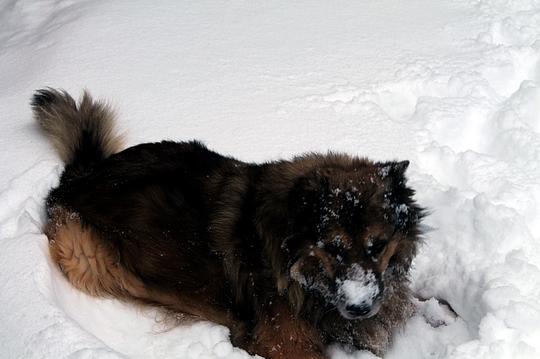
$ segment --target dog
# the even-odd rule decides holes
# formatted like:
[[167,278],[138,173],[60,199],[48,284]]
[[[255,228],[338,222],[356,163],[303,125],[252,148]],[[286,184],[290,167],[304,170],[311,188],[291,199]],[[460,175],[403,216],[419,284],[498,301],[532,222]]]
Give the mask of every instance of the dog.
[[58,152],[65,165],[59,185],[50,191],[46,201],[47,219],[44,231],[48,238],[51,257],[71,284],[88,294],[159,307],[186,320],[208,320],[230,328],[232,343],[250,353],[269,358],[326,359],[325,348],[333,342],[383,355],[391,340],[391,334],[413,314],[408,273],[421,238],[420,223],[425,212],[414,200],[414,192],[406,183],[405,172],[410,162],[378,162],[338,153],[309,153],[291,159],[257,164],[247,163],[213,152],[198,141],[146,143],[123,149],[122,138],[115,130],[114,114],[103,102],[94,101],[86,91],[78,103],[65,91],[46,88],[35,92],[31,104],[35,118]]

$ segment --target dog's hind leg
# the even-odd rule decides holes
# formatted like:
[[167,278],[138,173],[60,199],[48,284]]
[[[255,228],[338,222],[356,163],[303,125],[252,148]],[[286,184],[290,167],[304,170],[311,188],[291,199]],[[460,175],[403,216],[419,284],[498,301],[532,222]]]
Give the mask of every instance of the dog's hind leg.
[[92,296],[113,297],[126,299],[131,298],[136,298],[144,296],[146,291],[142,282],[122,267],[118,257],[111,245],[106,242],[90,227],[82,225],[79,217],[75,213],[71,213],[63,208],[58,207],[51,209],[51,217],[44,231],[49,239],[49,248],[52,259],[59,267],[71,284],[80,290]]
[[49,240],[49,249],[51,257],[71,284],[78,289],[92,296],[105,297],[112,297],[139,304],[155,306],[176,313],[181,322],[205,319],[230,327],[234,336],[240,336],[244,331],[242,323],[236,320],[227,310],[216,308],[208,302],[208,298],[202,297],[187,296],[180,293],[162,291],[157,288],[149,288],[136,276],[122,265],[119,255],[112,245],[102,238],[91,226],[83,225],[78,215],[61,207],[49,208],[50,217],[44,231]]
[[120,260],[120,256],[112,245],[102,238],[98,232],[90,226],[82,224],[81,220],[77,214],[69,211],[62,207],[49,208],[50,217],[44,231],[49,240],[49,249],[51,257],[70,283],[78,289],[92,296],[117,298],[128,302],[162,308],[172,315],[174,322],[183,323],[199,320],[208,320],[229,327],[233,338],[242,337],[245,332],[244,323],[235,319],[231,313],[225,308],[217,308],[203,295],[186,295],[180,292],[169,292],[146,286],[143,281],[123,266]]

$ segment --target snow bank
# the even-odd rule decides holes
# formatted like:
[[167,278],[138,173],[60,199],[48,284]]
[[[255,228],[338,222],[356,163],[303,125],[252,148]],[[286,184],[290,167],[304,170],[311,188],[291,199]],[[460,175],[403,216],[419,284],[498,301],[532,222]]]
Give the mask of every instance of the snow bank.
[[[197,2],[193,3],[132,1],[0,0],[0,134],[0,358],[250,358],[248,354],[230,345],[227,329],[210,323],[169,329],[154,310],[140,310],[115,301],[91,298],[72,289],[48,260],[46,238],[41,232],[44,196],[57,181],[62,164],[32,122],[28,100],[34,89],[49,85],[77,93],[86,87],[96,96],[110,99],[119,111],[121,126],[128,130],[130,144],[161,139],[202,139],[213,149],[247,160],[267,160],[311,150],[338,150],[379,159],[411,159],[410,182],[417,190],[418,201],[433,211],[425,223],[432,228],[415,262],[412,286],[416,294],[417,313],[399,333],[387,358],[540,358],[540,342],[540,4],[534,0],[467,0],[450,2],[422,0],[333,3],[329,2]],[[366,352],[349,353],[334,346],[330,351],[333,359],[374,357]]]

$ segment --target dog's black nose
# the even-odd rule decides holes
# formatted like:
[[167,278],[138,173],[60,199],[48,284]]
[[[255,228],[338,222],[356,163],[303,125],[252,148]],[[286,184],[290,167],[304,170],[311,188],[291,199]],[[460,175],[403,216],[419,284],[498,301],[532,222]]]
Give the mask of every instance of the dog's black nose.
[[362,304],[358,305],[350,305],[346,306],[345,310],[353,316],[358,317],[367,315],[371,310],[371,307],[367,305]]

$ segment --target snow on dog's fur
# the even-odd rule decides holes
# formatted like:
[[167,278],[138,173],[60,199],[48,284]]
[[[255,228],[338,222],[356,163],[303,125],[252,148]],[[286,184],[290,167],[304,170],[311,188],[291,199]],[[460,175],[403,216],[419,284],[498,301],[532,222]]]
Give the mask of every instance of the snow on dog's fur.
[[324,348],[329,343],[338,342],[382,354],[387,347],[392,331],[411,315],[408,285],[408,271],[418,243],[421,208],[416,205],[404,175],[408,161],[377,163],[343,154],[308,154],[288,160],[258,164],[246,163],[214,153],[198,142],[167,142],[143,144],[120,151],[120,139],[114,130],[113,117],[105,105],[94,102],[87,93],[78,105],[66,92],[47,89],[36,92],[32,104],[36,118],[67,163],[59,186],[51,191],[47,200],[49,219],[45,231],[49,238],[52,257],[74,286],[92,295],[105,296],[158,306],[193,319],[205,319],[229,326],[234,344],[251,352],[270,358],[324,358]]

